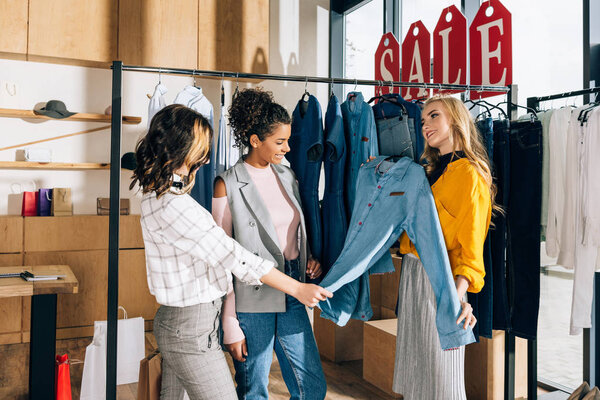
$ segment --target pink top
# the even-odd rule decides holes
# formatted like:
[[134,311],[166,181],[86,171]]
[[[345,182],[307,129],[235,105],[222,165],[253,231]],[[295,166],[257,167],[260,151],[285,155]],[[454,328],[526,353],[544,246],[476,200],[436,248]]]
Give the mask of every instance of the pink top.
[[[286,260],[293,260],[299,257],[298,236],[298,230],[300,222],[300,215],[298,210],[294,205],[271,167],[258,168],[244,162],[244,164],[266,207],[269,211],[271,219],[276,231],[280,249]],[[225,300],[222,319],[223,333],[223,344],[230,344],[238,342],[245,338],[236,316],[235,307],[235,294],[231,289]],[[230,236],[232,235],[232,217],[228,202],[226,197],[212,198],[212,214],[217,224]]]

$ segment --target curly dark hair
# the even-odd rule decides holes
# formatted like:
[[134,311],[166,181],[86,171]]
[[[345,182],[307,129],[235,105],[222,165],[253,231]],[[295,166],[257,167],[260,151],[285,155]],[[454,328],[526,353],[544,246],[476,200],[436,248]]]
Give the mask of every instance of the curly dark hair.
[[241,91],[235,96],[229,109],[229,123],[233,131],[235,142],[235,147],[245,148],[250,146],[250,137],[255,133],[262,142],[272,134],[273,130],[279,125],[284,124],[291,124],[291,119],[289,114],[285,108],[274,101],[272,92],[266,91],[259,87],[254,89],[245,89]]
[[137,142],[135,153],[136,163],[130,186],[130,190],[138,183],[141,187],[143,193],[155,192],[159,197],[171,188],[174,171],[185,165],[190,169],[189,180],[184,192],[189,191],[193,185],[196,169],[209,161],[213,133],[209,122],[202,115],[187,107],[177,104],[173,104],[162,109],[153,117],[147,134]]

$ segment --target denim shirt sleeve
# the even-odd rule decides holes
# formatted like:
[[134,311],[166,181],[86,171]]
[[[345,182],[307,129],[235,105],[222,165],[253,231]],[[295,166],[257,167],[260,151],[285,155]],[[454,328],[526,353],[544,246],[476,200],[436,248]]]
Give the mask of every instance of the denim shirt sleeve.
[[379,155],[378,149],[379,149],[378,143],[378,139],[374,115],[372,108],[368,107],[367,117],[366,132],[366,136],[371,139],[367,142],[368,148],[365,153],[368,157],[375,156],[375,157]]
[[460,314],[461,308],[452,274],[444,239],[436,208],[434,198],[428,183],[422,183],[416,203],[413,208],[414,211],[407,223],[406,230],[407,234],[415,246],[427,274],[436,297],[437,310],[436,317],[436,323],[442,348],[446,349],[475,342],[471,327],[464,331],[461,325],[457,325],[456,321]]

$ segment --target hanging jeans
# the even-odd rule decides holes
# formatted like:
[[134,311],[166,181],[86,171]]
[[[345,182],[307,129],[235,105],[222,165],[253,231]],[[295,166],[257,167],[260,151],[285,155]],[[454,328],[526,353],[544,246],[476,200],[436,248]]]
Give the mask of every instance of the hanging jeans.
[[394,271],[389,248],[405,230],[415,245],[428,276],[435,295],[437,308],[436,322],[442,349],[459,347],[475,341],[471,328],[465,329],[455,323],[461,310],[443,236],[431,190],[422,167],[405,157],[395,163],[386,161],[386,157],[379,157],[361,167],[357,181],[356,201],[342,253],[323,280],[320,285],[334,293],[333,297],[319,303],[321,315],[341,326],[345,325],[350,318],[368,320],[373,314],[370,304],[369,273],[380,273]]
[[[481,336],[492,339],[493,300],[493,279],[492,256],[491,231],[489,231],[484,244],[484,251],[483,255],[485,270],[484,285],[482,289],[479,293],[468,293],[468,300],[473,308],[473,313],[477,320],[477,323],[473,329],[474,334],[477,339]],[[477,122],[477,127],[489,158],[491,162],[493,156],[493,145],[494,143],[493,118],[486,118]]]
[[398,116],[385,119],[376,119],[379,148],[379,155],[407,157],[415,159],[415,143],[408,126],[408,115],[404,113]]
[[320,105],[315,97],[311,95],[307,102],[300,100],[293,113],[292,118],[291,135],[289,140],[290,152],[285,156],[290,161],[290,166],[296,175],[299,184],[302,207],[306,222],[308,241],[312,256],[320,261],[322,257],[322,219],[319,205],[318,192],[320,175],[323,158],[323,132],[321,110]]
[[344,201],[344,181],[346,150],[343,122],[340,105],[336,96],[331,96],[325,116],[325,128],[324,132],[325,140],[324,170],[325,174],[325,190],[322,205],[323,229],[323,255],[321,265],[324,276],[342,251],[347,231],[348,225]]
[[[497,213],[492,219],[494,226],[489,232],[491,240],[492,273],[494,277],[493,284],[493,329],[504,330],[509,328],[509,318],[510,312],[507,291],[506,272],[507,222],[506,213]],[[493,151],[494,177],[496,178],[497,190],[495,202],[507,211],[510,188],[510,155],[509,136],[510,122],[506,120],[494,120],[494,146]]]
[[508,233],[508,296],[510,304],[511,330],[515,335],[527,339],[536,339],[540,291],[540,235],[542,156],[542,126],[540,121],[511,121],[510,138],[510,188],[507,223]]

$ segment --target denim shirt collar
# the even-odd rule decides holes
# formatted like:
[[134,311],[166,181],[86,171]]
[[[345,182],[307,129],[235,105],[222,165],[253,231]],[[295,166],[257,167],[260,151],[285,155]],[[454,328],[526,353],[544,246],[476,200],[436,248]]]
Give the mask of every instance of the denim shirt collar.
[[[361,92],[357,92],[353,91],[353,92],[348,93],[346,99],[349,111],[353,114],[360,114],[365,103],[364,98]],[[353,99],[352,98],[351,100],[352,96],[354,96]]]

